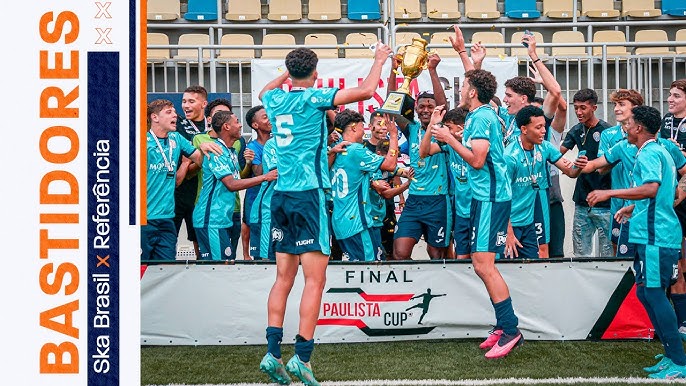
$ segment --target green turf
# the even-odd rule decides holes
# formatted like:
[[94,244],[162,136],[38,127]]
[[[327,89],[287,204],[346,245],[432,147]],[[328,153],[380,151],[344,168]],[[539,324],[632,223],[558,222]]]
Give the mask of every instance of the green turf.
[[[653,355],[663,352],[660,342],[633,341],[613,342],[552,342],[528,341],[509,356],[499,360],[485,360],[476,340],[441,340],[437,341],[422,341],[354,344],[320,344],[316,346],[312,360],[315,374],[320,381],[338,381],[372,379],[446,379],[450,380],[495,378],[620,377],[645,377],[641,367],[654,364]],[[191,384],[219,384],[249,382],[268,382],[267,377],[257,368],[267,346],[146,346],[141,349],[142,385]],[[287,359],[293,355],[293,345],[283,345],[283,355]]]

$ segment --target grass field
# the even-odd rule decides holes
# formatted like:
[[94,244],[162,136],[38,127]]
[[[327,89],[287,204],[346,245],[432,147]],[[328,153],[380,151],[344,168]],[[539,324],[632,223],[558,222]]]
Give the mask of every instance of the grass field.
[[[591,342],[587,341],[561,342],[528,341],[509,356],[500,360],[485,360],[476,340],[442,340],[403,342],[350,344],[321,344],[316,346],[311,362],[319,381],[338,381],[336,385],[344,385],[346,381],[367,380],[463,380],[522,378],[544,379],[553,378],[614,378],[646,377],[642,367],[656,363],[652,356],[662,352],[661,343],[654,341]],[[141,350],[141,385],[191,385],[251,383],[268,383],[268,378],[257,368],[267,346],[144,346]],[[283,345],[283,355],[287,359],[293,355],[293,345]],[[575,384],[600,384],[588,382]]]

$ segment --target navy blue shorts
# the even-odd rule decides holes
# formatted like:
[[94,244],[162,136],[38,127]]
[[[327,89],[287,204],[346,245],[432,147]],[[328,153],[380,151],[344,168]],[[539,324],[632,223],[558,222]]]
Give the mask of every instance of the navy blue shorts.
[[383,232],[383,226],[379,227],[371,227],[369,230],[372,238],[372,242],[379,245],[381,248],[381,256],[378,256],[378,251],[375,260],[386,260],[386,251],[383,244],[382,234]]
[[464,218],[456,215],[454,219],[453,235],[454,241],[454,247],[456,255],[469,255],[471,251],[470,240],[472,231],[469,218]]
[[446,248],[449,244],[449,234],[452,229],[452,207],[449,195],[409,195],[405,202],[405,206],[398,221],[397,230],[394,238],[409,237],[418,241],[423,235],[428,245],[439,248]]
[[[619,224],[619,233],[616,244],[617,246],[616,257],[627,258],[634,258],[636,254],[636,244],[629,242],[629,235],[630,223],[629,221]],[[614,228],[613,232],[614,235]]]
[[636,285],[644,285],[648,288],[667,288],[676,282],[678,274],[678,269],[677,262],[680,257],[680,250],[676,249],[659,247],[652,245],[636,244],[636,249],[637,253],[634,262],[634,270],[636,274]]
[[338,243],[342,251],[342,261],[367,261],[382,260],[384,256],[383,249],[380,242],[380,238],[375,238],[372,231],[370,229],[366,229],[350,237],[343,239],[339,239]]
[[550,207],[548,193],[548,189],[539,189],[536,196],[534,211],[534,225],[537,237],[537,243],[541,245],[550,243]]
[[523,246],[517,249],[518,253],[518,258],[535,259],[539,258],[539,248],[537,240],[537,226],[533,224],[529,224],[521,227],[513,227],[513,231],[515,236]]
[[176,260],[176,251],[177,235],[174,220],[170,219],[160,219],[148,220],[146,225],[141,226],[141,261],[152,260]]
[[615,245],[619,246],[619,240],[621,232],[621,225],[614,217],[614,212],[610,215],[612,216],[611,221],[611,242]]
[[498,254],[503,254],[506,242],[507,228],[511,211],[511,201],[499,202],[484,202],[472,199],[470,218],[472,228],[471,249],[471,253],[480,252],[490,252]]
[[234,212],[232,216],[232,225],[229,231],[230,232],[231,246],[233,251],[236,251],[241,234],[241,212]]
[[235,260],[235,250],[232,246],[231,232],[231,228],[195,228],[196,233],[198,240],[198,244],[200,252],[200,256],[199,260]]
[[252,223],[250,227],[250,256],[254,259],[266,259],[275,260],[275,254],[271,237],[271,230],[268,222],[267,224],[259,223]]
[[294,192],[275,191],[272,198],[271,207],[271,232],[275,252],[299,255],[303,253],[319,251],[326,255],[330,255],[330,232],[324,191],[320,189],[314,189],[306,191]]

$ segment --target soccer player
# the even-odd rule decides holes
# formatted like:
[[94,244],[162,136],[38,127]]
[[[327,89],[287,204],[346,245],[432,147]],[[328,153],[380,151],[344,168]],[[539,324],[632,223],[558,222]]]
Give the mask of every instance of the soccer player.
[[[546,132],[546,118],[543,110],[532,105],[521,108],[516,116],[516,123],[520,130],[520,136],[506,147],[505,152],[507,167],[507,173],[512,185],[512,208],[505,252],[505,256],[511,258],[545,258],[549,256],[539,256],[538,237],[539,232],[536,228],[542,225],[534,220],[535,211],[542,211],[543,223],[548,223],[548,206],[539,203],[548,204],[547,193],[549,187],[548,164],[554,164],[565,174],[573,178],[577,177],[588,160],[583,156],[579,157],[574,164],[563,158],[559,150],[548,141],[544,139]],[[538,199],[542,191],[544,200]]]
[[475,272],[484,283],[495,310],[496,326],[488,338],[479,347],[491,349],[484,355],[488,358],[499,358],[505,356],[515,347],[523,342],[523,337],[518,328],[518,319],[514,312],[508,287],[495,264],[495,256],[504,252],[507,230],[507,220],[510,216],[511,206],[511,186],[507,178],[503,147],[503,140],[500,122],[495,112],[489,104],[497,88],[496,78],[489,72],[484,70],[471,70],[466,72],[460,92],[460,106],[469,110],[466,121],[462,144],[455,138],[446,127],[432,124],[431,133],[436,140],[450,145],[470,167],[468,177],[473,193],[470,214],[470,222],[472,227],[471,256]]
[[[268,374],[273,381],[282,384],[291,383],[285,367],[307,385],[318,385],[309,363],[314,346],[314,333],[319,315],[330,249],[328,222],[324,190],[331,187],[328,171],[326,144],[328,135],[324,111],[342,105],[368,99],[374,95],[380,79],[383,64],[391,53],[391,48],[379,42],[375,51],[374,62],[367,77],[357,87],[340,90],[333,88],[314,88],[317,77],[317,55],[309,48],[297,48],[288,54],[285,61],[287,71],[267,84],[259,94],[274,128],[279,176],[272,199],[272,237],[275,243],[277,270],[276,280],[269,294],[267,338],[268,351],[260,364],[260,369]],[[303,265],[304,287],[300,303],[300,321],[295,343],[295,354],[284,367],[281,357],[280,343],[283,336],[283,325],[286,303],[297,273],[299,264]],[[280,88],[289,76],[292,81],[292,88],[289,93]]]
[[[262,183],[253,204],[250,215],[250,254],[253,259],[264,259],[275,260],[276,258],[271,237],[271,201],[274,191],[275,181],[268,181]],[[261,158],[261,169],[262,173],[268,172],[276,168],[277,164],[276,155],[276,140],[272,136],[264,145]]]
[[230,231],[232,224],[232,215],[234,208],[236,192],[250,187],[257,186],[263,182],[276,180],[278,174],[276,170],[253,178],[241,179],[238,158],[232,145],[241,135],[242,126],[235,115],[229,111],[218,111],[212,118],[212,127],[217,136],[213,141],[223,149],[222,155],[218,156],[210,155],[209,160],[203,164],[203,183],[193,215],[193,222],[198,238],[201,260],[235,260],[235,251],[232,247]]
[[589,195],[589,205],[593,206],[608,196],[634,201],[634,203],[619,210],[616,215],[620,219],[632,217],[628,240],[636,245],[637,254],[634,263],[634,269],[636,273],[637,297],[644,306],[666,352],[657,365],[644,368],[650,378],[663,379],[686,378],[686,355],[679,336],[677,321],[665,292],[667,288],[676,280],[677,266],[681,245],[680,240],[679,223],[673,208],[676,186],[676,174],[675,165],[669,152],[657,142],[655,137],[660,128],[661,117],[657,109],[646,106],[637,106],[632,109],[633,119],[627,120],[627,140],[638,148],[632,174],[632,188],[612,190],[600,195]]
[[[245,123],[254,130],[258,136],[247,144],[247,149],[253,151],[253,158],[251,162],[251,171],[250,176],[258,176],[263,174],[262,158],[264,145],[271,136],[272,126],[263,105],[253,106],[246,114]],[[259,185],[246,190],[244,202],[241,235],[244,259],[249,261],[250,239],[251,235],[250,226],[251,207],[260,189]]]
[[371,152],[362,144],[364,133],[364,117],[359,113],[348,109],[337,114],[334,122],[334,126],[343,130],[343,140],[349,143],[343,152],[337,155],[331,167],[333,204],[332,223],[334,233],[343,253],[343,260],[356,261],[365,261],[382,260],[384,255],[380,235],[375,234],[372,230],[373,222],[370,205],[366,204],[370,202],[370,181],[373,173],[380,170],[390,172],[396,170],[398,150],[398,129],[388,116],[384,118],[389,121],[390,151],[383,157]]
[[[577,179],[573,196],[575,204],[573,236],[573,249],[576,257],[592,257],[592,251],[593,239],[597,232],[600,257],[609,257],[613,256],[610,238],[610,202],[602,202],[593,207],[589,206],[586,199],[589,192],[593,190],[610,188],[611,175],[585,174]],[[610,126],[605,121],[598,119],[595,115],[598,97],[595,91],[591,89],[581,89],[573,97],[574,107],[579,123],[571,128],[564,139],[560,149],[563,155],[577,145],[580,153],[584,152],[589,161],[596,159],[598,155],[600,137],[603,131]]]
[[[423,92],[417,96],[415,110],[419,120],[414,120],[414,111],[410,110],[397,120],[409,143],[410,166],[414,169],[415,175],[410,185],[404,208],[398,221],[398,228],[395,235],[394,248],[395,259],[402,260],[410,259],[413,248],[423,235],[427,245],[427,253],[431,259],[446,258],[452,226],[451,209],[446,155],[435,142],[432,145],[432,137],[427,128],[430,122],[433,111],[437,105],[446,105],[444,90],[436,71],[441,59],[436,53],[428,56],[428,71],[432,81],[433,93]],[[389,80],[389,91],[394,91],[397,84],[394,71],[392,71]],[[395,69],[400,63],[394,58],[393,65]],[[420,145],[425,141],[425,146]]]
[[195,164],[201,165],[203,160],[202,154],[210,151],[221,155],[221,150],[217,145],[208,144],[201,146],[200,151],[196,151],[192,144],[177,132],[177,116],[172,101],[158,99],[149,103],[147,107],[148,124],[150,128],[147,134],[147,173],[146,177],[147,199],[147,225],[141,226],[141,260],[176,260],[176,243],[177,235],[174,223],[174,193],[176,175],[181,155],[185,156]]

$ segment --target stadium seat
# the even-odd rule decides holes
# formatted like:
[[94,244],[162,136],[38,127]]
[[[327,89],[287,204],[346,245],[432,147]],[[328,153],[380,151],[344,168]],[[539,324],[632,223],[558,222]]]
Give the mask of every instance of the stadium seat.
[[[667,33],[663,30],[640,30],[636,32],[634,40],[636,42],[668,42],[668,38]],[[638,55],[669,55],[675,53],[667,47],[637,47],[634,52]]]
[[[146,57],[148,62],[154,62],[158,63],[170,59],[169,49],[147,49]],[[162,33],[151,33],[147,32],[147,45],[169,45],[169,38],[166,34]]]
[[261,19],[261,7],[260,0],[229,0],[228,5],[228,10],[225,16],[226,20],[239,21],[255,21]]
[[[451,45],[450,36],[454,36],[454,33],[448,32],[437,32],[432,34],[428,44],[446,44]],[[451,47],[443,48],[436,48],[432,47],[431,50],[436,52],[439,56],[443,58],[448,57],[456,57],[460,55]]]
[[[596,31],[593,35],[593,43],[610,42],[621,42],[626,43],[626,38],[624,32],[620,31],[610,30],[605,31]],[[625,46],[607,46],[607,56],[610,57],[625,56],[629,54]],[[593,47],[593,55],[598,56],[602,55],[602,47]]]
[[409,20],[421,19],[420,4],[419,0],[395,0],[395,7],[394,12],[396,20],[400,19]]
[[526,19],[537,18],[541,16],[540,12],[537,9],[536,4],[536,0],[505,0],[505,12],[506,16],[510,18],[521,19]]
[[613,4],[613,0],[582,0],[582,15],[592,18],[612,18],[619,17],[620,13],[619,11],[614,9]]
[[[370,33],[364,33],[354,32],[356,33],[351,33],[346,36],[345,45],[357,45],[362,44],[367,47],[371,46],[376,44],[379,39],[376,34]],[[374,53],[371,49],[367,48],[349,48],[345,47],[345,58],[374,58]]]
[[[686,41],[686,29],[681,29],[676,32],[675,42],[676,41]],[[686,54],[686,45],[682,46],[677,46],[676,49],[676,54],[683,55],[681,54]]]
[[[282,34],[268,34],[263,37],[262,45],[296,45],[295,37],[290,34]],[[262,53],[261,58],[275,58],[284,59],[286,56],[293,48],[278,49],[276,48],[267,48],[269,49],[262,48]]]
[[686,3],[682,0],[662,0],[662,13],[667,15],[674,16],[686,16]]
[[302,19],[302,4],[300,0],[269,0],[269,8],[268,19],[274,21],[293,21]]
[[[473,34],[471,39],[471,43],[480,42],[483,44],[498,44],[502,45],[505,44],[504,37],[500,32],[490,31],[480,31]],[[487,47],[487,56],[504,56],[506,55],[504,47]]]
[[[332,34],[326,33],[321,33],[317,34],[309,34],[305,37],[304,44],[305,46],[318,45],[332,45],[337,46],[338,44],[336,36]],[[318,58],[337,58],[339,57],[337,48],[313,48],[312,50],[317,54]]]
[[[527,48],[521,45],[521,41],[524,34],[524,32],[514,32],[511,38],[511,43],[520,45],[517,47],[513,47],[511,50],[511,56],[515,56],[521,59],[525,59],[529,57]],[[543,60],[547,60],[547,55],[543,47],[536,46],[536,52],[539,58]],[[533,34],[537,44],[545,42],[541,33],[533,31]]]
[[[255,45],[254,40],[252,35],[246,34],[226,34],[221,37],[220,45],[224,45],[228,46],[233,45]],[[219,50],[218,59],[236,59],[255,58],[255,53],[254,49],[228,49],[224,48]]]
[[[189,45],[193,46],[208,45],[210,44],[210,38],[208,34],[190,33],[179,35],[178,45]],[[178,49],[178,52],[174,59],[189,62],[197,62],[198,56],[198,50],[193,48],[188,48],[186,49]],[[212,54],[212,49],[203,49],[203,59],[209,59]]]
[[184,15],[184,19],[191,21],[209,21],[218,19],[217,6],[217,0],[188,0],[188,11]]
[[[586,57],[588,54],[585,46],[580,45],[575,47],[559,47],[553,46],[551,52],[551,56],[558,60],[568,60],[577,57]],[[552,37],[552,43],[580,43],[584,44],[586,43],[584,34],[579,31],[556,31]]]
[[427,0],[427,17],[430,19],[459,19],[461,16],[458,6],[458,0]]
[[398,46],[403,46],[411,44],[413,38],[417,38],[421,37],[419,33],[413,32],[398,32],[395,36],[395,44]]
[[308,19],[316,21],[333,21],[341,19],[341,4],[340,0],[309,0],[309,4]]
[[369,20],[376,20],[380,19],[381,15],[380,10],[380,5],[378,1],[368,0],[348,0],[348,11],[347,15],[348,19],[353,20],[360,20],[364,21]]
[[497,5],[496,0],[465,0],[465,13],[466,17],[473,19],[498,19],[501,15],[497,9]]
[[[543,0],[543,14],[549,18],[564,19],[572,19],[574,15],[573,14],[573,2],[577,0]],[[580,12],[577,7],[577,16],[580,16]]]
[[147,20],[154,21],[158,21],[165,20],[169,21],[178,19],[180,16],[180,0],[149,0],[147,3]]
[[660,10],[655,8],[654,0],[622,0],[622,16],[627,16],[639,18],[656,17],[660,16],[662,13]]

